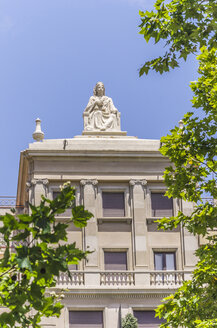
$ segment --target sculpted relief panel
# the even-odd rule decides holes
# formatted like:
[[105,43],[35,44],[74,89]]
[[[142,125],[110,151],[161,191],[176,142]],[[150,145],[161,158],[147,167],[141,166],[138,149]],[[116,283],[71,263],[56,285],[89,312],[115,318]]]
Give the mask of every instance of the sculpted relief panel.
[[83,114],[84,120],[84,131],[88,132],[89,131],[97,132],[112,131],[116,132],[121,131],[120,124],[120,113],[115,107],[111,98],[106,96],[105,95],[105,88],[103,82],[98,82],[95,87],[93,92],[93,96],[90,97],[88,104]]

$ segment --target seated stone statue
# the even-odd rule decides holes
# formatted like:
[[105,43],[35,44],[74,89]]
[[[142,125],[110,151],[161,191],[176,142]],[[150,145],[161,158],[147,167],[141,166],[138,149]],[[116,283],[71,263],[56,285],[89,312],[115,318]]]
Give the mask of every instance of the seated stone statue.
[[83,114],[84,120],[84,131],[120,131],[120,114],[114,106],[112,99],[106,96],[105,95],[105,90],[103,82],[98,82],[94,89],[94,95],[90,97],[88,104]]

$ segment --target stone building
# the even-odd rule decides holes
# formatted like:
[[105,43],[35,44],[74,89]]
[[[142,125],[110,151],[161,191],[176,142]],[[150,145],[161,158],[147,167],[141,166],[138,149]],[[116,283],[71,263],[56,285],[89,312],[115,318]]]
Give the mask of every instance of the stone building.
[[[119,328],[121,319],[130,311],[138,318],[139,327],[159,327],[159,321],[154,316],[154,310],[163,298],[171,293],[182,284],[183,280],[188,279],[196,261],[194,254],[199,239],[191,235],[181,227],[169,232],[158,231],[154,221],[158,218],[175,214],[181,209],[185,212],[192,211],[192,205],[176,199],[169,199],[163,195],[166,189],[162,178],[165,167],[169,164],[168,160],[159,153],[160,140],[139,139],[128,135],[120,128],[120,113],[114,106],[112,99],[106,96],[103,83],[98,83],[83,114],[84,120],[84,130],[82,134],[71,139],[61,139],[45,140],[41,131],[39,119],[33,136],[36,141],[30,144],[28,149],[21,152],[17,196],[17,205],[26,207],[28,203],[39,204],[42,193],[51,198],[56,197],[60,187],[65,181],[70,181],[76,190],[76,202],[83,205],[95,215],[88,223],[86,228],[78,229],[71,225],[68,231],[69,241],[76,242],[77,247],[94,251],[89,257],[87,262],[83,261],[73,268],[72,282],[65,274],[61,275],[57,288],[67,288],[63,302],[65,306],[60,319],[50,318],[43,321],[43,328],[91,328],[96,327]],[[67,212],[56,218],[60,221],[66,220],[71,212]]]

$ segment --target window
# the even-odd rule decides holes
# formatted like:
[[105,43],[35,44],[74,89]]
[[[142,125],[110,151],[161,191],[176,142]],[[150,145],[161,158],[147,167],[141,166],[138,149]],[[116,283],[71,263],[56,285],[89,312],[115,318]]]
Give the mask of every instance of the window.
[[125,207],[124,196],[124,192],[103,192],[102,194],[103,212],[103,216],[106,217],[124,217],[125,215]]
[[53,200],[57,198],[60,194],[60,191],[53,191]]
[[103,328],[103,312],[101,311],[70,311],[69,314],[69,328],[89,328],[87,327],[94,328]]
[[137,318],[138,322],[138,328],[156,328],[160,326],[160,325],[163,321],[158,318],[155,318],[155,311],[134,311],[134,316]]
[[168,217],[173,216],[173,199],[171,198],[166,197],[163,193],[152,193],[151,196],[152,212],[152,216],[155,217]]
[[69,270],[73,271],[78,270],[78,265],[76,264],[70,264],[69,266],[68,264]]
[[104,252],[104,258],[105,270],[127,270],[127,252],[106,252],[108,251]]
[[175,252],[155,252],[154,254],[154,258],[155,270],[168,270],[168,271],[172,270],[176,270],[175,256]]

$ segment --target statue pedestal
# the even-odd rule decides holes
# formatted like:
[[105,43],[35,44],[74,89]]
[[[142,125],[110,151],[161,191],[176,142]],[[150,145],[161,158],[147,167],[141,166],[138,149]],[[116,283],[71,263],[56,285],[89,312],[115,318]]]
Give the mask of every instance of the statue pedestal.
[[83,130],[82,135],[87,136],[126,136],[127,134],[127,132],[125,131],[84,131]]

